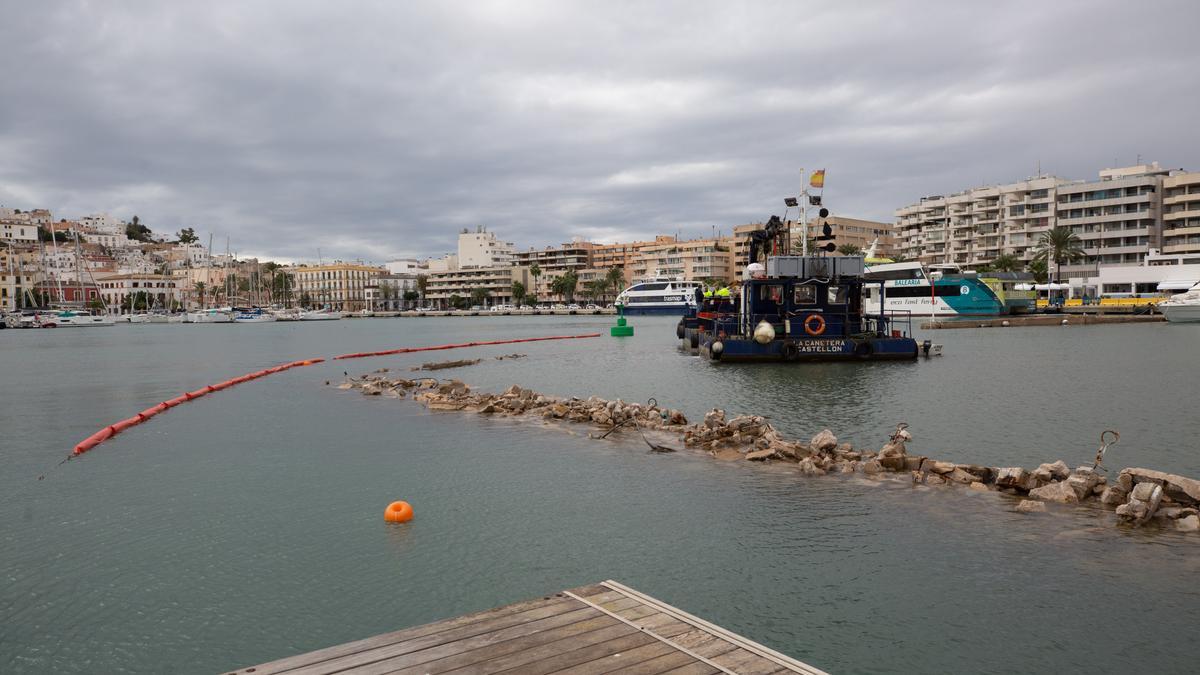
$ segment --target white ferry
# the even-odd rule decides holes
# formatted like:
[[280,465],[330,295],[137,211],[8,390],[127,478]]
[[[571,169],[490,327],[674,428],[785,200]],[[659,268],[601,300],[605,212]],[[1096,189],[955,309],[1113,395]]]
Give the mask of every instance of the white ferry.
[[615,304],[623,307],[626,315],[682,315],[697,308],[696,296],[698,290],[702,288],[702,283],[697,281],[686,281],[664,277],[657,277],[635,283],[617,296]]
[[[865,277],[866,281],[884,281],[885,311],[903,310],[915,315],[938,316],[997,316],[1008,313],[1008,309],[995,292],[972,271],[964,272],[952,265],[932,265],[928,272],[920,262],[909,262],[872,264],[868,262]],[[867,313],[880,313],[879,286],[867,283],[864,298],[864,308]]]

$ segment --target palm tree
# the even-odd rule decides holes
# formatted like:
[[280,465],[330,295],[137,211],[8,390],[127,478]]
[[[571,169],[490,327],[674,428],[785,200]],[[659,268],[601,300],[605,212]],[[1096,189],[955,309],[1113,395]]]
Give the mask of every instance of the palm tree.
[[533,287],[533,295],[536,303],[537,296],[538,280],[542,273],[542,270],[537,262],[533,262],[530,266],[529,271],[534,280]]
[[836,248],[838,253],[844,256],[862,255],[862,250],[859,246],[852,244],[842,244]]
[[991,270],[999,272],[1013,272],[1018,271],[1021,267],[1021,261],[1015,254],[1006,253],[998,256],[991,261],[988,265]]
[[205,282],[201,281],[194,282],[194,287],[195,291],[199,297],[199,303],[202,308],[205,304],[205,298],[206,286]]
[[1056,278],[1061,280],[1061,267],[1063,262],[1075,262],[1086,258],[1086,254],[1082,247],[1082,241],[1069,227],[1057,226],[1043,233],[1039,239],[1034,260],[1051,261],[1056,265]]
[[617,293],[623,290],[625,279],[623,271],[620,268],[614,267],[609,269],[604,278],[607,283],[607,285]]
[[470,298],[472,305],[484,305],[486,301],[490,296],[490,292],[485,288],[480,287],[472,290]]
[[1044,260],[1034,260],[1026,267],[1027,271],[1033,275],[1036,282],[1039,283],[1046,283],[1048,278],[1047,262]]
[[562,296],[567,303],[573,302],[574,295],[578,282],[578,277],[574,270],[568,270],[565,274],[555,279],[552,285],[552,290],[557,294]]
[[512,300],[513,304],[518,306],[523,305],[526,293],[526,289],[523,283],[519,281],[513,281],[511,291]]

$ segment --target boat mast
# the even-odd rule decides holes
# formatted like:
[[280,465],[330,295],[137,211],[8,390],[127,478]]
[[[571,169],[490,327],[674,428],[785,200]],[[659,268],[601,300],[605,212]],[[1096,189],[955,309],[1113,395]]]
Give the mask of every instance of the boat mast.
[[800,195],[800,204],[802,251],[802,256],[808,256],[807,220],[807,210],[806,206],[807,196],[807,182],[805,179],[805,171],[801,167],[802,189]]

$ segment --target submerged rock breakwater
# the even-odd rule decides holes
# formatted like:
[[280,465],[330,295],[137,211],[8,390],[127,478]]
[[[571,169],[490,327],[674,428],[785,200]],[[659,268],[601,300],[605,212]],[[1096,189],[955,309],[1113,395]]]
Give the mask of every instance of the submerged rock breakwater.
[[459,380],[387,378],[386,369],[357,378],[348,378],[337,388],[360,390],[363,395],[413,399],[429,409],[515,417],[524,416],[599,426],[607,436],[622,427],[633,427],[656,452],[673,450],[646,438],[673,439],[692,449],[726,461],[780,462],[794,465],[802,476],[820,476],[831,474],[900,479],[927,486],[957,486],[980,492],[996,492],[1020,499],[1013,510],[1025,513],[1045,513],[1047,503],[1090,506],[1098,511],[1113,510],[1118,523],[1184,532],[1200,532],[1200,480],[1143,468],[1123,468],[1112,483],[1099,469],[1084,465],[1071,469],[1062,459],[1033,469],[957,463],[909,453],[907,445],[913,438],[903,422],[878,451],[854,447],[839,440],[830,429],[823,429],[807,441],[786,438],[763,416],[747,414],[728,417],[724,410],[714,409],[693,425],[681,411],[658,405],[653,399],[644,404],[605,399],[551,396],[513,385],[500,394],[477,392]]

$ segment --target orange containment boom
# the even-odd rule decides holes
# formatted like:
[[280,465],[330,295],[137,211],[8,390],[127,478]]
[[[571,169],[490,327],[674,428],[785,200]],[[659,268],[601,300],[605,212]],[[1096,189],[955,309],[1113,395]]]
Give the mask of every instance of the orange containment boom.
[[588,334],[538,337],[463,343],[423,347],[401,348],[372,352],[365,352],[345,354],[333,357],[336,360],[390,355],[416,352],[454,349],[485,346],[556,340],[578,339],[599,337],[601,333],[592,333]]
[[233,378],[189,392],[146,409],[134,416],[103,428],[74,446],[72,455],[80,455],[115,435],[171,408],[214,392],[254,379],[293,368],[312,365],[323,362],[323,357],[292,362]]

